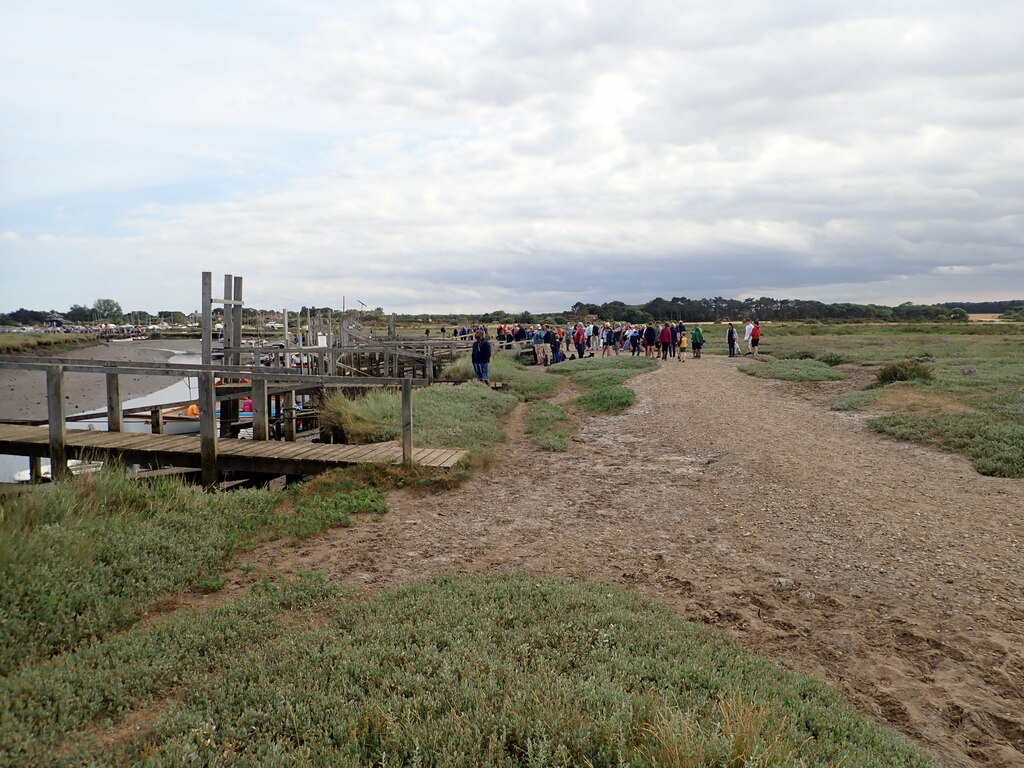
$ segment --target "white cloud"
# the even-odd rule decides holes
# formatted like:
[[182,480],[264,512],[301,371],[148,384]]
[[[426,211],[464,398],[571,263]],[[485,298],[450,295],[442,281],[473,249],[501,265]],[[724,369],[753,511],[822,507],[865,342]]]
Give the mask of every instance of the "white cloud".
[[[17,301],[28,301],[44,261],[93,262],[95,277],[45,287],[61,304],[86,301],[116,274],[133,275],[128,303],[194,304],[201,269],[244,274],[249,300],[258,305],[340,304],[340,293],[393,309],[556,309],[580,299],[642,301],[657,295],[794,295],[859,300],[889,292],[893,300],[1003,295],[1009,286],[994,275],[1021,261],[1024,61],[1017,39],[1024,8],[1012,1],[968,9],[957,4],[786,2],[753,8],[746,2],[632,2],[497,3],[415,2],[337,6],[307,2],[291,15],[283,4],[262,2],[239,24],[204,7],[149,8],[127,16],[112,2],[88,9],[54,2],[8,9],[6,68],[20,73],[0,89],[0,106],[12,119],[0,196],[17,215],[0,221],[26,238],[0,252],[17,262]],[[156,294],[150,286],[171,265],[176,277]],[[26,34],[44,30],[41,46]]]

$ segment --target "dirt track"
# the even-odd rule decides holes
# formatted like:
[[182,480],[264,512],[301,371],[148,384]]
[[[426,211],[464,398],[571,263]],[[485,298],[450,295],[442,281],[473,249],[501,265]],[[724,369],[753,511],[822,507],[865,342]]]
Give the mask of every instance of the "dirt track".
[[666,603],[684,617],[724,628],[747,648],[835,684],[858,708],[893,726],[939,761],[952,766],[1024,766],[1024,482],[978,476],[965,459],[875,435],[858,418],[831,412],[821,405],[850,384],[792,384],[755,379],[735,372],[736,360],[707,356],[700,361],[664,362],[659,370],[632,380],[638,402],[624,415],[587,417],[568,454],[538,453],[522,436],[522,409],[514,416],[496,468],[453,492],[428,496],[407,492],[393,494],[390,515],[283,549],[274,543],[246,556],[262,566],[247,576],[236,570],[232,586],[238,589],[264,573],[316,569],[353,586],[379,588],[445,572],[523,571],[624,584]]

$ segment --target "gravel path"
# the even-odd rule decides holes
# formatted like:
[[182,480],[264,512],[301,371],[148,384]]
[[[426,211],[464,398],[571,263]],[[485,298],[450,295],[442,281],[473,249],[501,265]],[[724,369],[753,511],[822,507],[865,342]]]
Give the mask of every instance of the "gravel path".
[[756,379],[737,373],[734,359],[710,356],[701,360],[667,361],[656,371],[632,380],[638,401],[625,415],[584,417],[583,429],[567,454],[538,453],[523,437],[523,408],[515,413],[496,467],[453,492],[427,496],[405,491],[393,494],[390,515],[291,546],[268,545],[246,557],[262,566],[250,575],[232,573],[236,590],[266,572],[316,569],[352,586],[380,588],[442,573],[520,571],[624,584],[662,601],[686,618],[722,627],[747,648],[831,682],[858,708],[895,728],[938,760],[950,766],[1024,766],[1024,566],[1021,549],[1024,483],[980,476],[960,457],[889,439],[867,430],[862,417],[830,412],[821,405],[850,383],[794,384]]

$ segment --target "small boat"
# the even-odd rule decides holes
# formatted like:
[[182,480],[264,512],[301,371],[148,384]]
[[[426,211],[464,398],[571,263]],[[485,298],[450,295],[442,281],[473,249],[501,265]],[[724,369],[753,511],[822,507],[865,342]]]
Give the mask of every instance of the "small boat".
[[[68,466],[72,474],[76,475],[93,473],[101,470],[103,462],[95,461],[69,460]],[[29,469],[25,469],[15,473],[12,480],[17,483],[26,483],[31,482],[31,473]],[[41,469],[41,477],[47,480],[52,479],[52,471],[50,463],[47,459]]]
[[[197,434],[200,430],[200,419],[197,406],[193,404],[163,410],[164,434]],[[152,415],[144,412],[140,413],[126,414],[124,418],[129,420],[136,425],[145,425],[151,428],[152,422]],[[243,411],[238,413],[238,422],[251,422],[253,415],[251,411]],[[302,408],[296,407],[296,415],[300,422],[303,415]],[[276,410],[272,409],[269,415],[271,419],[277,418]],[[216,418],[220,419],[220,413],[218,409]],[[241,426],[242,429],[247,429],[252,427]]]

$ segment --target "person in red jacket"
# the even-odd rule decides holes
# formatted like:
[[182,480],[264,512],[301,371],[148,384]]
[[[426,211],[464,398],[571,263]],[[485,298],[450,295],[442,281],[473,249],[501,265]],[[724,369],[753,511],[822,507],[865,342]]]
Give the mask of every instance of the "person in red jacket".
[[761,336],[761,329],[758,321],[755,320],[751,332],[750,341],[751,351],[754,356],[759,356],[759,343]]
[[663,326],[660,332],[658,341],[660,346],[662,360],[667,360],[669,349],[672,343],[672,331],[667,321]]

